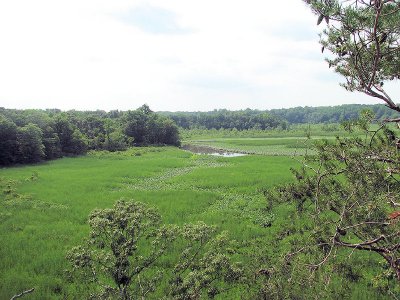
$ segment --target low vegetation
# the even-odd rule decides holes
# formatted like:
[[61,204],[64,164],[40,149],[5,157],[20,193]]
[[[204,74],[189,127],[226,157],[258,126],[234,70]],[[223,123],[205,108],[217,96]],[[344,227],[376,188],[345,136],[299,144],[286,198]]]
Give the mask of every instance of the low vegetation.
[[[224,284],[224,276],[211,282],[218,283],[215,289],[203,281],[202,295],[213,295],[221,299],[240,297],[253,299],[264,294],[279,298],[274,283],[280,271],[276,267],[283,257],[281,256],[293,248],[290,246],[298,238],[295,228],[306,228],[307,219],[299,219],[288,225],[287,219],[295,207],[283,203],[268,212],[266,209],[264,192],[277,185],[292,181],[290,167],[301,166],[290,157],[252,156],[232,158],[197,155],[174,148],[139,147],[124,152],[92,151],[86,157],[65,158],[42,164],[0,170],[2,194],[1,194],[1,227],[3,245],[1,251],[0,269],[1,268],[0,298],[9,299],[11,296],[32,288],[36,289],[29,296],[34,299],[77,297],[111,290],[101,289],[102,286],[117,287],[107,272],[99,278],[104,283],[97,286],[92,282],[90,288],[78,273],[70,274],[76,261],[71,258],[78,256],[77,247],[90,244],[82,244],[89,235],[88,216],[104,215],[104,210],[112,209],[119,199],[134,199],[132,203],[139,201],[158,210],[161,217],[158,224],[179,229],[174,243],[179,243],[163,253],[146,274],[159,274],[155,290],[150,281],[142,291],[153,290],[147,294],[146,299],[157,299],[169,293],[182,293],[182,288],[189,293],[197,292],[190,287],[200,279],[189,270],[197,270],[202,274],[208,269],[201,258],[214,253],[209,246],[220,238],[233,263],[241,263],[241,277],[233,284]],[[342,295],[385,299],[385,295],[369,286],[369,279],[379,273],[381,260],[367,253],[362,258],[346,258],[351,252],[341,251],[344,262],[353,264],[352,272],[358,275],[354,281],[341,276],[342,269],[334,269],[331,284],[326,286],[320,280],[313,284],[308,281],[309,292],[302,292],[305,299],[317,292],[328,297],[340,288]],[[171,279],[176,278],[173,272],[175,266],[182,264],[183,250],[190,245],[184,242],[185,238],[178,236],[193,225],[212,228],[209,243],[199,252],[199,259],[184,272],[186,284],[172,292]],[[301,285],[281,285],[282,291],[301,291]],[[130,286],[131,291],[137,291],[138,281]],[[144,242],[139,250],[149,254]],[[275,287],[264,291],[266,285]],[[65,258],[75,261],[72,265]]]

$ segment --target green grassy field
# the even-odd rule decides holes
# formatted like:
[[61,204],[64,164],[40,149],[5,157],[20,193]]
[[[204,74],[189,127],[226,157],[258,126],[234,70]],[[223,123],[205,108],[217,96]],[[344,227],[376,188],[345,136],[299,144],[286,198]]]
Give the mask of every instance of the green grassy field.
[[190,140],[183,142],[188,144],[195,145],[206,146],[217,149],[221,149],[233,152],[264,155],[274,156],[278,155],[282,156],[303,155],[309,147],[312,141],[305,138],[289,137],[281,138],[270,137],[266,138],[215,138]]
[[181,129],[180,133],[182,140],[194,140],[204,138],[255,138],[274,138],[291,137],[302,138],[308,135],[315,136],[330,136],[343,135],[345,132],[340,124],[298,124],[296,125],[291,125],[287,130],[280,129],[262,130],[254,129],[239,131],[235,129]]
[[[219,230],[228,230],[231,237],[237,240],[241,246],[242,260],[251,265],[251,255],[244,254],[251,251],[250,244],[268,245],[285,225],[287,213],[293,208],[285,206],[277,207],[271,216],[264,213],[266,202],[260,190],[293,180],[289,168],[299,166],[295,159],[285,156],[271,156],[253,155],[231,158],[198,155],[175,148],[138,148],[119,153],[98,152],[82,157],[61,159],[37,165],[1,169],[0,236],[0,299],[7,299],[24,290],[34,287],[35,291],[26,298],[33,299],[80,299],[79,292],[82,287],[65,282],[64,271],[68,266],[65,256],[68,249],[81,243],[88,233],[87,216],[92,209],[111,207],[117,199],[125,198],[144,202],[157,207],[165,223],[178,224],[199,221],[217,225]],[[235,140],[225,140],[225,144],[236,148],[280,146],[291,148],[293,139],[281,139],[265,140],[253,139]],[[360,284],[359,288],[355,288],[354,298],[376,295]],[[264,255],[276,256],[279,250],[266,247]],[[272,227],[264,226],[272,219]],[[236,293],[230,298],[240,298]]]
[[[183,145],[204,146],[219,150],[224,150],[234,152],[273,156],[295,156],[307,154],[313,154],[313,151],[309,149],[315,141],[323,139],[332,140],[339,136],[343,137],[354,136],[362,136],[363,134],[360,130],[356,129],[352,133],[347,132],[338,124],[303,124],[299,125],[293,125],[290,130],[250,130],[246,131],[228,130],[202,130],[198,129],[188,130],[183,130],[181,134],[183,139]],[[378,125],[374,124],[371,129],[377,130]]]
[[305,124],[296,126],[289,130],[272,130],[268,131],[256,130],[241,131],[231,130],[203,130],[195,129],[182,131],[183,144],[202,146],[234,152],[274,156],[291,156],[308,154],[312,154],[309,149],[314,141],[322,139],[333,139],[339,135],[343,136],[346,133],[336,124],[330,125],[331,130],[326,130],[326,126],[318,124],[310,125]]
[[245,239],[255,235],[262,236],[265,230],[258,223],[252,212],[262,208],[264,201],[257,189],[288,181],[291,177],[288,169],[294,162],[289,158],[283,157],[278,160],[267,157],[252,157],[229,159],[206,156],[199,156],[173,148],[141,149],[121,154],[100,153],[78,158],[66,158],[39,165],[1,169],[0,173],[3,183],[11,179],[15,181],[15,188],[19,194],[26,195],[22,199],[6,201],[2,198],[0,265],[1,273],[0,299],[7,299],[18,292],[31,287],[37,287],[31,297],[35,299],[45,299],[56,298],[65,293],[63,282],[63,271],[66,267],[65,254],[73,245],[77,245],[88,234],[87,217],[89,212],[95,208],[111,207],[117,199],[124,198],[146,202],[158,208],[166,223],[182,224],[199,220],[218,225],[222,229],[228,229],[234,238]]

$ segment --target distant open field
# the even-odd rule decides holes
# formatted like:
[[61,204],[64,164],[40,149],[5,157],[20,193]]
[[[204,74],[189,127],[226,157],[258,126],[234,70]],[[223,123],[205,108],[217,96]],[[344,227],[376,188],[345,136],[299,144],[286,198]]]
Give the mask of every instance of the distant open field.
[[274,156],[278,155],[282,156],[301,155],[305,154],[312,141],[305,138],[291,137],[278,138],[272,137],[265,138],[222,138],[200,139],[184,141],[184,144],[188,144],[206,146],[217,149],[222,149],[233,152]]
[[[181,134],[183,139],[183,145],[189,145],[209,147],[213,149],[233,152],[273,156],[295,156],[314,153],[310,149],[315,142],[322,139],[333,140],[338,136],[342,137],[351,136],[363,136],[362,132],[356,129],[352,133],[346,132],[339,124],[314,124],[308,125],[304,124],[302,125],[293,125],[290,130],[268,130],[264,131],[258,130],[239,131],[231,130],[201,130],[197,129],[189,130],[183,130]],[[379,126],[375,124],[371,126],[371,130],[376,130]]]
[[[231,237],[238,241],[241,255],[239,259],[251,268],[256,253],[253,246],[262,247],[261,255],[273,258],[279,256],[279,248],[268,248],[287,223],[286,217],[291,207],[283,205],[278,207],[271,213],[266,213],[264,209],[266,204],[262,190],[293,180],[289,168],[299,166],[295,159],[285,156],[250,155],[241,157],[227,158],[199,155],[171,147],[158,148],[137,148],[117,153],[97,152],[82,157],[61,159],[37,165],[0,169],[1,194],[0,209],[0,299],[10,299],[12,295],[33,287],[36,291],[25,298],[34,299],[80,299],[80,293],[85,287],[66,282],[64,272],[68,266],[65,256],[68,249],[81,243],[88,233],[87,216],[92,209],[111,207],[116,200],[123,198],[145,202],[158,208],[165,223],[178,224],[199,221],[217,225],[220,230],[228,230]],[[275,139],[270,140],[252,139],[215,141],[215,145],[225,145],[237,149],[267,148],[288,149],[297,144],[294,139]],[[373,297],[374,293],[361,281],[354,289],[354,299]],[[233,291],[219,299],[239,299],[243,292]],[[379,261],[369,260],[367,268],[374,269]],[[361,265],[367,254],[354,261]],[[173,260],[176,253],[165,260]],[[338,278],[337,288],[342,287]],[[250,289],[245,294],[250,295]],[[163,285],[169,284],[164,280]]]

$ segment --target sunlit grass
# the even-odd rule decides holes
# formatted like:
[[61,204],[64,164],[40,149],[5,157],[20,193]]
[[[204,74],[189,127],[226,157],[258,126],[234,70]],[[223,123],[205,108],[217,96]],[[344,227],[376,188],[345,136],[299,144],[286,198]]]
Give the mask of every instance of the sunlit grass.
[[306,138],[297,137],[279,138],[269,137],[267,138],[211,138],[209,139],[205,138],[185,141],[184,143],[195,145],[208,146],[217,149],[221,149],[233,152],[275,156],[284,156],[301,155],[305,154],[308,149],[314,141]]
[[[233,237],[241,239],[251,236],[251,231],[258,235],[262,229],[246,216],[233,215],[234,206],[225,210],[217,207],[216,203],[224,200],[224,193],[245,193],[254,196],[259,188],[290,180],[289,166],[295,162],[288,158],[251,157],[230,159],[199,156],[173,148],[141,148],[127,153],[97,153],[83,157],[62,159],[38,165],[0,169],[0,177],[16,180],[17,193],[29,196],[22,200],[2,201],[1,208],[8,213],[2,215],[1,230],[0,266],[1,272],[0,299],[9,299],[12,295],[32,287],[36,288],[35,292],[29,296],[34,299],[60,298],[62,294],[73,292],[70,286],[67,290],[63,283],[63,271],[66,267],[65,252],[73,246],[79,244],[88,233],[87,216],[95,208],[111,207],[117,199],[124,198],[146,202],[158,208],[166,223],[181,224],[202,220],[210,224],[219,225],[221,229],[229,229]],[[261,207],[264,201],[258,197],[256,202],[247,204],[254,207]],[[31,181],[32,174],[37,174],[37,178]]]
[[[34,287],[36,291],[29,295],[30,299],[79,299],[84,286],[67,283],[64,274],[67,264],[65,254],[72,247],[81,243],[88,234],[87,216],[93,209],[111,207],[119,198],[132,199],[150,204],[158,209],[165,223],[182,225],[191,222],[201,221],[218,226],[219,230],[228,230],[231,236],[241,244],[240,259],[250,266],[253,253],[248,248],[250,244],[271,245],[277,235],[288,222],[288,213],[293,207],[285,205],[276,207],[270,215],[263,210],[267,202],[260,190],[293,180],[289,168],[298,166],[297,161],[289,157],[253,155],[233,158],[225,158],[193,154],[176,148],[136,148],[121,153],[95,152],[83,157],[61,159],[41,164],[0,170],[2,192],[0,206],[0,299],[9,299],[18,292]],[[276,145],[279,140],[285,145],[291,145],[292,139],[263,141],[258,139],[239,141],[233,139],[226,142],[241,147],[248,145],[252,147]],[[22,197],[10,198],[4,193],[8,180],[14,180],[15,192]],[[273,258],[280,254],[276,248],[266,248],[266,254]],[[168,267],[173,256],[159,261],[159,267]],[[171,253],[174,257],[180,253]]]

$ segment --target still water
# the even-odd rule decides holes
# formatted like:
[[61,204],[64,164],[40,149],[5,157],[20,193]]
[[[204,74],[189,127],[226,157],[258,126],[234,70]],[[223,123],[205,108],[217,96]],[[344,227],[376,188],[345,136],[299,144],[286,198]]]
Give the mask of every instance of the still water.
[[193,153],[200,154],[216,156],[225,157],[236,157],[245,156],[248,155],[243,153],[229,152],[225,150],[215,149],[210,147],[198,145],[194,145],[186,144],[180,148],[189,151]]

